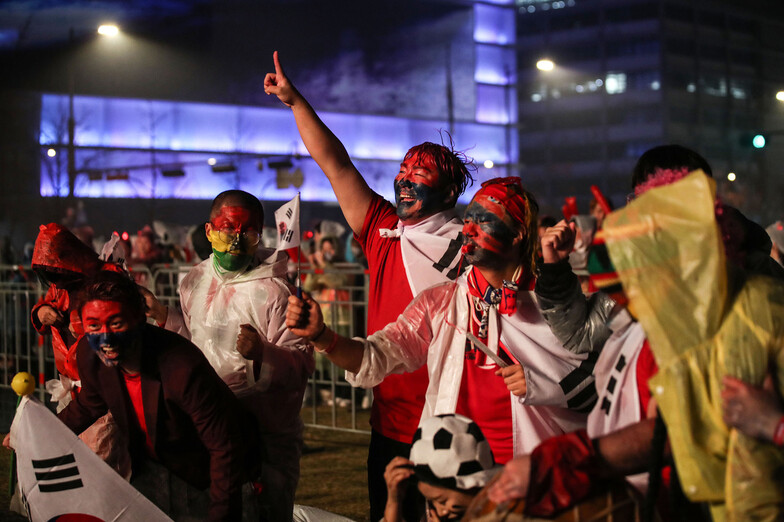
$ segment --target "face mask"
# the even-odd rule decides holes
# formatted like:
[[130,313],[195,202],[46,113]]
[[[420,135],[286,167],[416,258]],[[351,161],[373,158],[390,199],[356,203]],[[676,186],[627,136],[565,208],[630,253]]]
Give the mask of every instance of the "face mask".
[[[120,332],[111,332],[89,333],[85,334],[89,346],[93,349],[104,364],[109,367],[115,367],[120,363],[131,348],[140,331],[135,328]],[[101,346],[110,346],[116,353],[116,358],[106,353]]]

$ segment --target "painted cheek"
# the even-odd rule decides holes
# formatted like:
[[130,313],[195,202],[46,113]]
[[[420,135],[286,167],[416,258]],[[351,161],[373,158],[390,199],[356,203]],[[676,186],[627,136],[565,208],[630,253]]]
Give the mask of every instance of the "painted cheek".
[[474,238],[476,245],[480,248],[497,253],[501,253],[504,247],[503,243],[494,237],[483,230],[480,230],[478,234]]
[[221,252],[225,252],[229,250],[230,244],[225,242],[220,239],[219,234],[216,230],[212,229],[209,233],[208,238],[212,246],[216,251]]

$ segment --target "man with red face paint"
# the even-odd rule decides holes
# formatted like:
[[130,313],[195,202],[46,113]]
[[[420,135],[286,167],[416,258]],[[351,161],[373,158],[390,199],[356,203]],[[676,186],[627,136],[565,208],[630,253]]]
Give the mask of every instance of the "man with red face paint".
[[[207,515],[209,520],[239,520],[242,512],[242,484],[258,472],[250,452],[253,448],[245,442],[255,434],[255,423],[196,347],[182,337],[146,323],[144,315],[145,302],[136,284],[123,274],[105,272],[86,282],[78,300],[78,308],[86,334],[77,348],[77,358],[82,384],[81,393],[57,416],[77,434],[110,410],[127,439],[133,465],[132,484],[174,519]],[[200,490],[209,489],[209,496],[192,491],[184,495],[181,481]],[[174,475],[168,478],[166,469]]]
[[[454,209],[458,197],[472,181],[464,156],[441,145],[426,142],[414,147],[405,155],[394,183],[396,208],[371,189],[353,163],[343,145],[319,118],[311,106],[284,74],[276,52],[273,56],[276,72],[267,74],[264,83],[265,92],[276,96],[291,109],[305,146],[330,181],[347,222],[363,249],[368,261],[369,271],[368,334],[375,332],[396,319],[414,297],[433,284],[454,280],[465,267],[460,255],[462,224]],[[396,456],[406,457],[422,411],[427,387],[427,372],[422,368],[412,373],[390,376],[375,387],[371,416],[372,433],[368,459],[368,483],[372,521],[383,517],[387,492],[384,476],[386,465]],[[414,488],[406,497],[411,507],[421,504]]]
[[[75,305],[75,296],[86,278],[94,275],[101,270],[119,270],[116,265],[102,262],[97,254],[62,225],[52,223],[40,226],[33,251],[32,268],[48,292],[32,307],[31,318],[32,324],[40,334],[51,334],[55,365],[60,376],[58,380],[51,380],[46,383],[47,390],[58,403],[58,411],[63,409],[79,391],[81,385],[76,360],[77,346],[84,333]],[[127,478],[130,473],[130,461],[116,424],[109,413],[79,435],[83,442],[121,475]]]
[[151,316],[160,324],[191,339],[204,353],[219,375],[240,400],[254,415],[258,423],[263,489],[258,499],[263,520],[291,521],[302,446],[302,422],[299,415],[306,383],[315,366],[311,348],[301,339],[287,330],[284,323],[286,303],[293,290],[284,278],[287,270],[286,253],[259,247],[263,221],[263,209],[258,198],[244,191],[230,190],[217,195],[204,230],[212,246],[212,255],[191,270],[183,280],[179,290],[181,311],[163,306],[149,294],[147,298]]
[[[473,265],[455,281],[434,286],[419,294],[398,319],[364,341],[340,337],[325,326],[318,305],[307,295],[304,301],[290,297],[286,323],[296,333],[307,337],[336,364],[346,369],[349,382],[363,387],[371,386],[390,374],[411,371],[426,363],[430,379],[422,418],[448,413],[459,413],[470,417],[478,424],[488,440],[498,463],[504,463],[514,456],[531,450],[543,439],[584,426],[586,414],[596,400],[591,371],[592,359],[589,354],[574,354],[563,348],[542,318],[532,291],[538,207],[531,194],[524,190],[518,178],[498,178],[484,183],[466,210],[463,230],[464,254]],[[478,338],[492,355],[478,349],[469,338],[469,333]]]

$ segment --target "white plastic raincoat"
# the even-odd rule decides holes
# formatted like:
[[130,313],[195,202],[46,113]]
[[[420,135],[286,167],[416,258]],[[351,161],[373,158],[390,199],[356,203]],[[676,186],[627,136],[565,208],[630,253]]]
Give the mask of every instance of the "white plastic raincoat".
[[[469,312],[469,298],[464,274],[457,281],[434,286],[420,293],[396,321],[368,338],[360,370],[355,374],[347,371],[346,378],[353,385],[367,388],[375,385],[389,374],[414,371],[427,362],[429,381],[422,418],[455,412],[462,377]],[[589,354],[574,354],[563,348],[542,318],[532,292],[520,290],[518,294],[517,311],[513,316],[499,315],[500,340],[524,367],[528,393],[522,398],[512,397],[514,455],[530,453],[543,439],[585,427],[586,414],[566,408],[576,399],[582,407],[596,397],[592,373],[580,367],[588,358]]]
[[[286,273],[288,257],[283,253],[261,248],[255,259],[263,259],[258,266],[243,272],[219,272],[214,265],[212,256],[193,268],[182,281],[180,288],[181,313],[170,307],[165,328],[180,333],[201,349],[217,373],[256,417],[261,435],[262,457],[262,482],[267,493],[286,498],[285,503],[293,505],[293,495],[299,475],[299,461],[302,445],[302,422],[299,414],[307,381],[314,368],[312,349],[305,341],[291,333],[285,326],[287,300],[293,289],[282,276]],[[254,375],[253,363],[243,358],[235,347],[242,324],[250,324],[269,345],[265,345],[263,359],[258,375]]]

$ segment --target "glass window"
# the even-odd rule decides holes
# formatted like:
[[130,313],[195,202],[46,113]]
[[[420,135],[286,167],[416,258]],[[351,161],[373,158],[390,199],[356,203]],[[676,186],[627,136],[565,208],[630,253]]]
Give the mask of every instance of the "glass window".
[[479,44],[475,45],[476,57],[475,82],[499,85],[504,85],[515,83],[516,62],[514,49],[491,45],[484,45]]
[[476,121],[484,123],[506,124],[515,121],[514,116],[516,109],[516,100],[510,88],[502,86],[488,85],[477,84],[477,92]]
[[474,5],[474,41],[484,43],[491,43],[505,45],[510,45],[515,43],[515,19],[514,10],[507,8],[478,3]]

